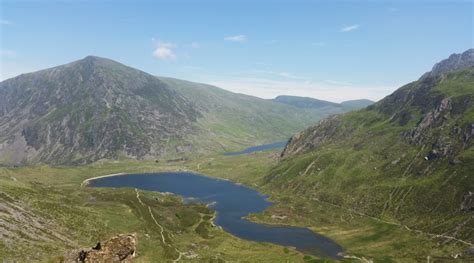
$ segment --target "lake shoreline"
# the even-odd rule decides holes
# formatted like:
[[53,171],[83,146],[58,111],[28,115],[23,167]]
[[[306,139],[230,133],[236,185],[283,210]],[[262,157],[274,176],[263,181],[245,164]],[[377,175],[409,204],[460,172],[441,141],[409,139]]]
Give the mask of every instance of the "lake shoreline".
[[[214,223],[220,227],[226,232],[238,238],[260,242],[267,242],[286,247],[293,247],[304,254],[335,259],[341,259],[344,252],[344,248],[331,239],[316,232],[306,227],[294,226],[286,224],[278,225],[252,221],[245,217],[255,213],[261,213],[274,204],[268,200],[268,195],[263,194],[253,187],[237,184],[231,180],[218,178],[193,171],[187,171],[169,172],[163,171],[137,174],[131,173],[123,173],[94,177],[84,181],[83,185],[97,178],[99,182],[92,185],[96,187],[131,187],[147,191],[168,192],[187,198],[191,197],[199,199],[205,203],[209,201],[221,204],[213,208],[218,216]],[[110,179],[114,176],[123,177],[123,175],[136,177],[135,183],[125,178]],[[158,175],[162,173],[164,175],[150,179],[154,175]],[[155,187],[149,187],[152,181]]]
[[82,182],[80,186],[81,188],[88,185],[90,181],[91,181],[102,178],[111,177],[116,176],[127,175],[127,173],[121,172],[122,173],[117,173],[104,175],[100,176],[93,177],[86,179]]

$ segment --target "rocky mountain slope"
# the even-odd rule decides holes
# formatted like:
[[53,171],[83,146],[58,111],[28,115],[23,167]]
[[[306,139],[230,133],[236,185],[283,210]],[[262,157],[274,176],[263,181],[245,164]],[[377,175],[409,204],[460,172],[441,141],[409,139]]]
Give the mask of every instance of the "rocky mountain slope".
[[10,164],[34,163],[39,162],[53,164],[81,164],[103,159],[131,158],[139,159],[169,158],[198,153],[220,152],[242,148],[250,145],[288,138],[293,133],[318,120],[321,116],[309,116],[302,110],[285,105],[253,97],[229,92],[212,86],[167,78],[159,78],[108,59],[90,56],[76,62],[12,78],[0,83],[0,162]]
[[172,136],[178,139],[195,130],[192,124],[200,114],[194,109],[191,103],[154,77],[145,73],[125,66],[110,60],[94,57],[87,58],[62,66],[20,76],[4,81],[0,85],[0,142],[0,159],[17,163],[28,161],[40,161],[48,163],[86,162],[104,158],[116,158],[120,155],[135,157],[145,157],[149,155],[157,155],[163,152],[161,145]]
[[283,159],[265,179],[267,187],[303,196],[310,200],[330,203],[390,222],[436,235],[445,242],[454,241],[473,246],[474,240],[474,106],[474,48],[458,55],[453,55],[434,66],[433,70],[418,80],[404,86],[377,103],[361,110],[328,118],[292,137],[281,155]]

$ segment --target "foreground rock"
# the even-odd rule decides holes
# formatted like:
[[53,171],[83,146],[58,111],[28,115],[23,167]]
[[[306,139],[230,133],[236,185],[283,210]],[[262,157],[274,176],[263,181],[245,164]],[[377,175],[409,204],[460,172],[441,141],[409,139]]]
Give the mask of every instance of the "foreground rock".
[[137,239],[134,233],[131,235],[119,235],[112,238],[104,242],[98,242],[94,248],[88,249],[76,250],[68,254],[65,258],[65,262],[132,262],[136,254]]

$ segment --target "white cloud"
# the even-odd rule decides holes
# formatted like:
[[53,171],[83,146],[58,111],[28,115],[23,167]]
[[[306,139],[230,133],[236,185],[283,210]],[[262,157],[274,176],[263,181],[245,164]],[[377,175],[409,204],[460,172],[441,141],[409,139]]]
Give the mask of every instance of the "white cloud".
[[0,20],[0,25],[11,25],[12,24],[11,21],[5,20]]
[[341,32],[348,32],[356,30],[361,26],[357,24],[353,24],[355,25],[346,26],[342,28],[341,27]]
[[228,41],[237,42],[245,42],[247,39],[248,38],[244,35],[237,35],[233,36],[229,36],[224,38],[224,40]]
[[174,49],[177,48],[175,44],[169,42],[157,41],[154,39],[151,41],[155,42],[156,47],[153,52],[153,57],[160,60],[173,60],[177,58],[176,54],[174,53]]

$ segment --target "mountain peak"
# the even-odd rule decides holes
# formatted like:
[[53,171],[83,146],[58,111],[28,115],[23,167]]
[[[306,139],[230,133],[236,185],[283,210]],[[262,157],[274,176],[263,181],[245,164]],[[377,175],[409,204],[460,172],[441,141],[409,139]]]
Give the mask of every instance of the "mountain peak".
[[106,58],[92,55],[89,55],[85,57],[84,58],[71,63],[72,64],[95,65],[122,65],[122,64],[118,62],[111,59]]
[[474,49],[470,49],[460,54],[451,54],[448,58],[441,61],[435,64],[430,72],[425,73],[421,78],[422,79],[427,77],[440,75],[455,71],[469,68],[474,67]]

